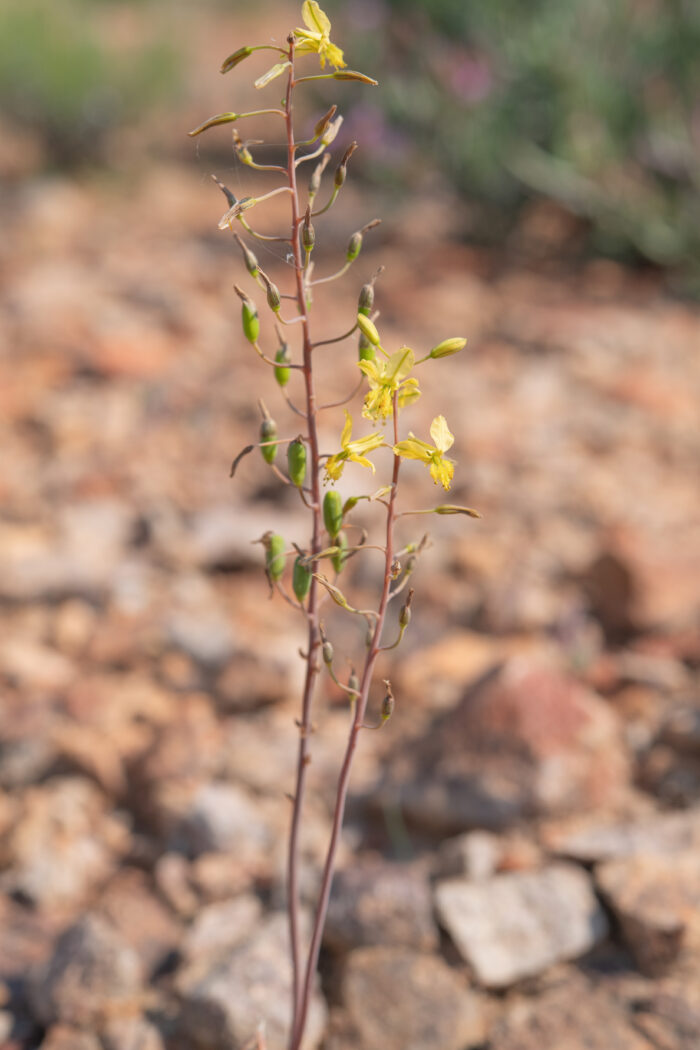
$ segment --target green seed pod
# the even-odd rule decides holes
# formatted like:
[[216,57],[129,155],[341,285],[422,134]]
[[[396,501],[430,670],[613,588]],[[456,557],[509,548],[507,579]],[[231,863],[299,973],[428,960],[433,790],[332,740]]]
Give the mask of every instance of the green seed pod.
[[372,310],[374,302],[374,288],[372,283],[366,283],[361,290],[358,301],[358,312],[368,317]]
[[284,572],[286,563],[285,554],[285,543],[284,538],[280,535],[269,532],[262,538],[265,545],[265,559],[267,572],[272,581],[276,581],[280,579]]
[[[261,424],[260,431],[260,442],[274,441],[277,439],[278,431],[274,420],[270,418],[264,418]],[[268,464],[272,464],[276,458],[279,446],[276,444],[261,446],[261,452],[264,459]]]
[[[274,369],[275,379],[280,387],[286,386],[289,381],[291,372],[290,368],[286,367],[277,367]],[[285,364],[290,363],[290,358],[286,342],[277,351],[275,357],[275,361]]]
[[334,654],[333,645],[327,640],[323,642],[322,649],[322,657],[325,664],[329,666],[331,665],[333,660]]
[[360,332],[358,344],[358,358],[360,361],[365,360],[374,361],[376,358],[376,351],[374,346],[369,341],[364,333]]
[[348,543],[346,534],[341,530],[335,538],[335,545],[341,549],[331,556],[331,562],[336,573],[340,573],[347,557],[347,549]]
[[359,679],[354,670],[350,674],[348,681],[348,688],[352,690],[357,694],[359,694],[360,688],[360,683]]
[[402,605],[399,615],[399,624],[401,628],[405,629],[410,622],[411,618],[411,608],[407,605]]
[[243,241],[238,234],[235,234],[235,238],[242,250],[245,265],[248,272],[253,278],[257,277],[259,270],[258,260],[254,254]]
[[256,343],[258,339],[260,331],[260,326],[257,309],[253,301],[247,298],[242,301],[242,325],[244,334],[250,343]]
[[302,441],[297,439],[289,444],[288,449],[288,469],[290,478],[293,484],[299,487],[303,485],[306,477],[307,459],[306,447]]
[[346,260],[350,262],[354,261],[359,255],[362,248],[363,240],[362,232],[357,231],[351,236],[346,253]]
[[342,500],[339,493],[335,490],[330,490],[325,493],[323,504],[323,517],[325,526],[331,538],[335,539],[341,529],[343,517],[343,507]]
[[375,326],[371,320],[362,313],[358,313],[357,318],[357,322],[361,332],[365,335],[369,342],[375,346],[380,345],[380,336]]
[[279,290],[275,284],[267,280],[266,285],[266,293],[268,306],[277,314],[281,308],[281,298]]
[[392,715],[395,707],[395,699],[389,688],[386,695],[384,696],[381,707],[381,719],[382,723],[386,722]]
[[294,563],[293,572],[292,585],[295,596],[300,603],[303,603],[309,591],[311,583],[312,575],[310,568],[304,564],[300,556],[297,556]]

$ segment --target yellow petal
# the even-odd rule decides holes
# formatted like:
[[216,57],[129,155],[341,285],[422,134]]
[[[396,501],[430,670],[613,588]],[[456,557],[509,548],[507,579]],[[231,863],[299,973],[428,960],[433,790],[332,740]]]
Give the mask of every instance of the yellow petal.
[[393,448],[394,453],[404,458],[414,459],[429,462],[433,451],[431,447],[413,437],[411,437],[403,441],[397,443]]
[[335,481],[336,481],[341,477],[347,456],[343,453],[339,453],[339,454],[332,456],[327,460],[325,469],[327,477]]
[[254,87],[258,89],[262,88],[282,74],[290,65],[289,61],[285,61],[276,64],[254,82]]
[[376,473],[375,466],[370,460],[363,456],[350,455],[350,460],[359,464],[363,466],[369,467],[373,473]]
[[349,442],[352,431],[352,415],[345,409],[345,422],[341,436],[340,442],[342,448],[345,448]]
[[409,373],[414,366],[415,358],[413,351],[407,347],[403,347],[391,355],[386,365],[386,377],[397,383],[404,379]]
[[441,456],[432,461],[430,465],[430,472],[435,484],[441,483],[446,491],[449,491],[451,481],[454,475],[454,462]]
[[443,453],[449,450],[454,442],[454,437],[448,427],[444,416],[440,415],[431,422],[430,433],[436,448]]
[[326,36],[330,35],[331,24],[328,18],[319,6],[316,0],[305,0],[302,7],[302,18],[305,24],[311,31],[320,33]]

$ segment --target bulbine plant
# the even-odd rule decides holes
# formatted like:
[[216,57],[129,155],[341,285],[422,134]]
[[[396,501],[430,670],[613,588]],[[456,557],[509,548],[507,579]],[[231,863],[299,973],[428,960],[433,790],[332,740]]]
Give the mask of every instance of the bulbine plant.
[[[303,26],[288,33],[285,48],[269,44],[241,47],[224,61],[220,71],[227,74],[256,51],[275,51],[276,63],[254,82],[261,91],[284,79],[287,87],[280,105],[245,113],[225,112],[212,116],[189,134],[195,136],[220,125],[233,125],[233,149],[243,166],[280,177],[281,184],[256,197],[238,197],[216,179],[229,204],[218,229],[233,232],[252,286],[250,293],[237,285],[244,337],[269,369],[294,418],[288,436],[280,438],[277,425],[262,401],[259,440],[246,446],[233,462],[232,477],[241,459],[256,449],[282,484],[294,487],[309,514],[309,534],[293,542],[270,530],[261,539],[269,588],[303,615],[309,636],[302,655],[306,668],[298,727],[299,738],[287,866],[287,899],[291,953],[292,994],[289,1050],[301,1048],[325,922],[354,755],[362,730],[377,729],[388,721],[396,705],[390,681],[384,680],[377,719],[368,722],[368,698],[379,654],[400,645],[411,620],[412,574],[427,537],[400,545],[395,536],[397,521],[414,514],[464,514],[478,518],[476,510],[447,503],[420,510],[399,508],[399,482],[404,460],[417,460],[427,466],[434,483],[449,491],[455,465],[447,455],[454,441],[444,415],[433,418],[429,441],[403,430],[403,414],[421,395],[418,370],[464,349],[466,338],[446,338],[418,357],[409,346],[386,349],[375,321],[375,275],[361,286],[356,315],[343,333],[319,340],[312,331],[312,298],[315,287],[342,278],[359,259],[366,234],[379,222],[373,219],[350,236],[342,265],[330,275],[315,277],[313,257],[318,242],[314,222],[336,203],[347,177],[348,163],[358,144],[352,141],[339,159],[331,181],[324,175],[343,119],[333,104],[304,139],[296,138],[293,106],[297,90],[320,81],[355,81],[361,89],[378,85],[370,76],[347,68],[342,50],[330,41],[331,24],[315,0],[305,0],[302,7]],[[299,859],[308,766],[311,760],[314,702],[318,677],[325,673],[347,698],[349,725],[347,741],[339,770],[331,830],[309,942],[301,944]],[[343,681],[338,669],[343,660],[321,617],[323,603],[333,603],[361,624],[366,642],[361,665]],[[319,354],[347,354],[347,341],[356,336],[357,381],[344,399],[326,404],[317,388],[314,366]],[[284,125],[287,164],[258,163],[236,125],[261,114]],[[376,608],[359,608],[345,585],[354,558],[379,550],[384,567],[378,574]],[[281,291],[261,267],[252,246],[257,242],[284,246],[290,254],[290,288]],[[285,194],[289,203],[288,228],[274,236],[254,230],[254,211],[272,197]],[[319,444],[320,414],[339,409],[357,399],[363,387],[364,397],[359,421],[346,407],[337,445],[328,453]],[[343,472],[348,464],[359,464],[373,474],[371,493],[342,497]],[[383,527],[377,543],[352,518],[361,499],[382,509]],[[301,73],[299,60],[316,56],[323,72]],[[256,303],[264,298],[272,324],[264,332]],[[299,189],[300,175],[306,164],[313,165],[305,192]],[[386,632],[391,603],[398,607],[397,622]],[[378,488],[375,477],[381,462],[386,477]],[[298,337],[295,351],[286,335]]]

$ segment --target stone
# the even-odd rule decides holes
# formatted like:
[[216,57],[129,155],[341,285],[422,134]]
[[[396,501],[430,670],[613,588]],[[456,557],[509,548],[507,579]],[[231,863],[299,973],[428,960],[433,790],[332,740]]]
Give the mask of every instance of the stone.
[[154,868],[154,879],[156,887],[161,896],[177,915],[183,918],[190,918],[196,913],[199,901],[190,881],[190,863],[182,854],[174,852],[166,852],[159,857]]
[[[290,1020],[291,976],[288,941],[288,922],[286,914],[276,913],[260,924],[254,935],[226,958],[212,964],[202,960],[193,964],[177,975],[177,985],[182,1001],[180,1023],[183,1036],[194,1050],[237,1050],[254,1036],[260,1022],[265,1022],[266,1050],[283,1050],[287,1043]],[[326,1006],[319,992],[315,991],[309,1008],[308,1023],[301,1050],[314,1050],[320,1044],[326,1025]]]
[[91,1028],[97,1025],[107,1016],[115,1017],[119,1012],[132,1013],[142,994],[142,971],[137,955],[105,919],[89,912],[62,934],[57,943],[52,958],[34,973],[29,984],[30,1001],[37,1019],[47,1025],[59,1021],[76,1027]]
[[99,1038],[95,1035],[66,1024],[54,1024],[48,1030],[38,1050],[103,1050]]
[[503,854],[503,843],[500,837],[488,831],[473,831],[445,840],[440,847],[437,862],[438,876],[445,878],[452,876],[462,876],[469,880],[482,880],[491,877],[496,871]]
[[120,855],[128,848],[129,834],[123,823],[107,812],[105,799],[101,792],[87,780],[77,777],[53,778],[25,792],[17,822],[6,843],[6,868],[1,877],[3,887],[42,908],[70,908],[80,903],[95,886],[106,879]]
[[190,797],[177,829],[177,837],[194,856],[206,852],[235,850],[237,856],[254,858],[264,853],[271,846],[271,835],[252,796],[236,785],[220,782],[212,782],[203,785]]
[[226,954],[251,937],[262,918],[262,906],[258,898],[248,893],[223,901],[209,905],[199,911],[193,923],[187,931],[181,945],[181,953],[184,960],[191,962],[202,957],[212,960],[217,959]]
[[161,1034],[157,1027],[141,1016],[108,1019],[100,1031],[103,1050],[165,1050],[165,1043]]
[[107,919],[111,925],[136,952],[146,975],[155,975],[169,962],[178,949],[182,935],[182,927],[152,888],[148,876],[138,869],[126,867],[120,870],[103,891],[96,905],[96,912]]
[[406,947],[373,946],[352,951],[347,957],[341,987],[341,998],[351,1025],[352,1036],[344,1045],[360,1050],[461,1050],[483,1044],[486,1033],[485,1009],[478,994],[469,988],[463,976],[448,966],[440,956],[417,952]]
[[596,868],[595,879],[601,893],[618,920],[623,937],[641,971],[652,976],[665,973],[684,951],[700,952],[700,854],[696,848],[683,853],[664,855],[641,855],[607,862]]
[[561,815],[611,804],[628,789],[629,762],[617,716],[607,703],[571,675],[542,660],[520,655],[511,659],[470,688],[458,705],[421,733],[412,744],[403,742],[391,758],[380,798],[400,806],[406,819],[432,834],[445,836],[477,828],[499,831],[526,818]]
[[372,945],[402,946],[425,950],[436,949],[438,942],[438,933],[433,917],[431,892],[426,872],[417,866],[394,864],[375,860],[365,863],[359,863],[337,873],[333,882],[323,943],[337,951]]
[[439,883],[435,891],[435,901],[439,919],[481,985],[494,989],[505,988],[524,978],[540,974],[555,963],[579,957],[587,952],[606,936],[609,929],[605,915],[595,896],[590,879],[584,871],[571,864],[557,863],[539,870],[501,874],[482,882],[454,879]]
[[490,1033],[489,1050],[540,1050],[557,1047],[565,1050],[659,1050],[657,1044],[650,1042],[637,1030],[634,1014],[628,1012],[616,996],[575,975],[568,976],[536,997],[518,999],[507,1010],[504,1018],[497,1021]]
[[642,854],[668,856],[700,846],[700,806],[686,811],[653,815],[630,821],[605,822],[590,819],[563,824],[554,824],[542,830],[543,843],[550,851],[586,864],[638,856]]

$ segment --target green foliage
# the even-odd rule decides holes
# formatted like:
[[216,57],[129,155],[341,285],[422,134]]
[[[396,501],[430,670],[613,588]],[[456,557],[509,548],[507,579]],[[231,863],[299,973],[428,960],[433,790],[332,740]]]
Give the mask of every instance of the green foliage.
[[387,163],[405,171],[437,166],[466,194],[487,204],[484,225],[499,233],[528,194],[544,194],[591,221],[596,247],[616,253],[632,251],[661,264],[687,263],[700,252],[700,4],[692,0],[491,0],[487,3],[466,3],[462,0],[388,0],[388,18],[383,32],[373,34],[374,46],[387,52],[370,56],[373,66],[384,69],[382,100],[390,139],[411,128],[387,154]]
[[176,56],[170,43],[159,41],[117,42],[109,32],[108,17],[123,13],[125,7],[80,0],[6,0],[0,7],[0,104],[5,114],[43,135],[52,163],[69,166],[95,160],[100,155],[107,133],[121,123],[133,121],[143,109],[174,87],[177,77]]

